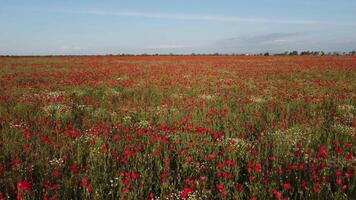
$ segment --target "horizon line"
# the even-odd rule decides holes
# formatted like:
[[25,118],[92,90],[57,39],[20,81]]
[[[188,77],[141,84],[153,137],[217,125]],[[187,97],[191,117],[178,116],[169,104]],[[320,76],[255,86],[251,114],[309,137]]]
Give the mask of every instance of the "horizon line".
[[[294,55],[301,55],[301,53],[319,53],[319,54],[315,56],[320,56],[324,55],[326,56],[331,55],[335,55],[339,54],[349,56],[355,56],[352,54],[356,54],[356,50],[346,51],[319,51],[305,50],[301,51],[295,50],[290,50],[292,51],[274,52],[276,53],[266,51],[258,53],[221,53],[217,52],[213,53],[120,53],[90,54],[0,54],[0,57],[49,57],[54,56],[52,57],[61,56],[70,56],[74,57],[79,56],[257,56],[267,54],[270,56],[277,55],[287,55],[285,56]],[[296,54],[290,54],[292,53],[298,53]],[[313,54],[308,54],[311,55]]]

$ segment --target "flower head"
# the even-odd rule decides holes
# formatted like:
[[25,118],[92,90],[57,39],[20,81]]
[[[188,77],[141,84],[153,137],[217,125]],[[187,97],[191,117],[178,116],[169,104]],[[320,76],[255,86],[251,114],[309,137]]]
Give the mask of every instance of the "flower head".
[[32,181],[24,180],[19,182],[18,183],[18,189],[21,191],[28,191],[30,190],[32,185]]

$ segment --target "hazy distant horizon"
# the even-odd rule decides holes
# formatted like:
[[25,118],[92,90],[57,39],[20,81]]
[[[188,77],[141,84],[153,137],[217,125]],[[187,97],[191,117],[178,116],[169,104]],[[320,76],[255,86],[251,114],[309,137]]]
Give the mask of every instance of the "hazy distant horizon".
[[322,0],[302,0],[298,1],[266,0],[239,1],[225,0],[220,1],[212,0],[196,0],[192,1],[182,0],[165,1],[161,0],[147,1],[132,0],[128,1],[116,0],[108,0],[104,2],[91,0],[83,0],[73,1],[65,0],[58,2],[39,0],[31,0],[25,1],[14,0],[10,1],[1,1],[0,14],[0,23],[2,27],[0,34],[0,55],[94,55],[117,54],[164,54],[219,53],[254,54],[267,52],[274,53],[289,51],[302,51],[349,52],[356,49],[356,1],[348,0],[340,1]]

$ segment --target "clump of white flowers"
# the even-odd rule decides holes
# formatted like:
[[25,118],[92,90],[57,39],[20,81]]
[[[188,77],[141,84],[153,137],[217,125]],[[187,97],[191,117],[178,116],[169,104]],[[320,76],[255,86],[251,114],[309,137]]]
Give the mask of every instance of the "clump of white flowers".
[[184,94],[182,93],[175,93],[170,96],[174,98],[180,99],[184,98]]
[[24,128],[29,126],[25,123],[23,122],[21,122],[13,123],[9,122],[10,129],[11,127],[12,129],[19,128]]
[[61,158],[53,158],[53,159],[49,161],[49,164],[52,166],[63,166],[64,162],[65,161]]
[[[186,200],[204,200],[209,198],[205,195],[202,195],[198,192],[200,191],[193,191],[195,192],[190,192],[185,199]],[[181,193],[175,192],[173,193],[172,193],[164,197],[156,197],[155,200],[160,200],[158,199],[167,200],[183,200],[182,196],[181,198]]]
[[60,113],[67,111],[71,109],[70,107],[64,104],[50,104],[42,108],[44,112],[45,113],[50,115]]
[[163,105],[161,106],[157,106],[156,109],[156,114],[159,114],[157,115],[164,113],[166,113],[168,110],[168,106],[167,105]]
[[262,103],[266,101],[266,100],[261,97],[253,96],[252,96],[249,98],[252,102],[257,103]]
[[64,91],[52,91],[44,93],[44,96],[48,98],[57,98],[66,94],[65,93]]
[[337,124],[333,125],[333,127],[336,133],[341,134],[339,135],[350,136],[352,137],[354,134],[355,129],[354,127],[350,127],[342,124]]
[[296,127],[291,128],[286,130],[278,130],[274,132],[270,133],[262,133],[262,135],[264,138],[265,139],[275,141],[275,142],[288,143],[292,146],[296,145],[299,141],[306,139],[306,132],[300,128]]
[[128,115],[125,116],[121,119],[126,123],[130,123],[132,119],[132,117]]
[[346,123],[347,123],[351,124],[354,117],[354,112],[356,111],[355,106],[351,105],[344,104],[346,105],[338,105],[336,109],[338,114],[342,116],[346,121]]
[[341,112],[348,113],[352,112],[356,109],[355,108],[353,105],[349,105],[345,104],[346,105],[339,105],[337,106],[337,110]]
[[140,120],[138,124],[138,127],[141,128],[149,128],[149,122],[145,120]]
[[274,132],[270,132],[262,133],[262,139],[263,141],[273,145],[272,149],[271,149],[274,153],[275,154],[280,157],[285,157],[289,156],[289,153],[293,151],[295,147],[296,147],[303,141],[303,145],[307,145],[311,143],[311,137],[310,139],[311,134],[308,134],[308,131],[299,127],[292,127],[292,128],[285,130],[278,130]]
[[201,99],[208,100],[216,99],[218,97],[216,95],[212,95],[202,94],[203,95],[199,95],[200,100]]
[[223,145],[231,145],[235,148],[241,150],[251,146],[251,144],[247,141],[243,139],[239,138],[225,138],[223,141]]
[[119,177],[115,177],[114,179],[110,179],[108,184],[111,188],[108,193],[111,194],[117,191],[117,189],[120,185],[120,181]]
[[119,81],[125,81],[129,80],[129,77],[128,76],[125,76],[121,77],[117,77],[116,80]]
[[91,135],[92,128],[91,130],[90,128],[86,130],[82,133],[84,134],[81,134],[79,138],[77,138],[75,139],[84,143],[87,143],[92,141],[95,140],[96,136],[92,134]]
[[208,198],[204,196],[200,196],[199,192],[198,191],[194,191],[194,192],[189,193],[187,199],[188,200],[201,200],[206,199]]

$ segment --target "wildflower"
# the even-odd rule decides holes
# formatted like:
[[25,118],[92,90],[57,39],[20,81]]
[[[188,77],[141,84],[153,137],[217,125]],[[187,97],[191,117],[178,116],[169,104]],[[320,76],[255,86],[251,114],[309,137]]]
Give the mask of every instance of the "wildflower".
[[312,177],[314,180],[318,179],[319,178],[319,174],[315,173],[314,173]]
[[153,151],[153,155],[157,157],[160,156],[160,152],[159,151],[155,151],[154,153]]
[[131,183],[131,180],[129,179],[125,179],[123,182],[124,185],[127,185]]
[[138,173],[132,173],[132,178],[134,179],[138,179],[140,176],[140,174]]
[[316,184],[315,182],[314,192],[316,193],[320,193],[321,189],[320,188],[320,184],[318,181]]
[[340,185],[343,183],[343,182],[341,178],[340,178],[336,180],[336,183]]
[[4,166],[0,166],[0,177],[3,176],[3,172],[5,171],[5,167]]
[[190,187],[185,187],[181,194],[181,196],[184,200],[185,199],[189,196],[187,195],[195,190],[194,189]]
[[169,157],[166,157],[162,160],[166,163],[169,164],[170,160]]
[[193,161],[193,158],[189,156],[188,158],[187,156],[187,162],[190,163]]
[[21,191],[29,191],[32,185],[32,182],[30,181],[25,180],[18,182],[18,189]]
[[344,191],[348,189],[349,188],[345,185],[343,185],[341,189]]
[[78,171],[78,166],[75,164],[74,163],[71,167],[71,172],[75,174],[76,173],[78,173],[79,169]]
[[352,160],[353,156],[350,152],[349,154],[346,155],[346,159],[348,160]]
[[61,187],[57,184],[55,184],[51,186],[51,190],[56,191],[54,190],[59,190],[60,188]]
[[60,175],[60,171],[58,170],[54,170],[53,173],[54,176],[57,177]]
[[88,186],[87,185],[86,190],[89,192],[93,191],[93,187],[92,186]]
[[287,190],[291,189],[292,188],[290,183],[285,183],[284,185],[283,183],[283,188]]
[[335,152],[339,154],[342,153],[343,149],[339,147],[335,147],[334,150]]
[[207,180],[206,176],[203,176],[199,179],[201,179],[201,181],[205,182]]
[[188,184],[191,182],[191,179],[189,178],[187,178],[183,181]]
[[272,192],[274,196],[278,199],[281,199],[282,198],[282,194],[276,190],[275,190]]
[[240,184],[238,184],[236,188],[239,192],[242,192],[243,190],[243,186]]
[[219,163],[218,166],[218,168],[222,169],[222,167],[223,169],[225,165],[224,164],[224,163]]
[[87,185],[91,182],[90,181],[88,178],[83,178],[82,180],[82,184],[86,186]]
[[326,149],[326,146],[321,146],[319,149],[318,157],[322,157],[321,156],[325,158],[329,157],[328,156],[328,153]]
[[227,193],[226,189],[225,189],[223,184],[221,183],[217,185],[217,188],[221,195],[224,197],[228,194]]
[[261,172],[262,170],[262,164],[261,163],[257,163],[255,166],[256,173],[257,172]]
[[306,181],[303,180],[302,183],[302,188],[306,190],[310,190],[309,189],[307,186]]
[[337,176],[342,176],[342,172],[340,171],[336,171],[335,174]]

